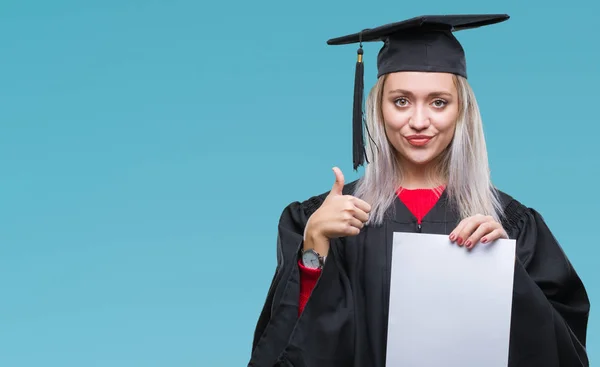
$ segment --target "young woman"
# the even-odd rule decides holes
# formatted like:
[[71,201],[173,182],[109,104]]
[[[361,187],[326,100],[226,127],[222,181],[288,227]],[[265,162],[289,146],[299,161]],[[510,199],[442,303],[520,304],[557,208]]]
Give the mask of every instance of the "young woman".
[[[378,80],[368,96],[366,105],[367,145],[363,151],[361,133],[355,134],[355,166],[362,164],[362,151],[369,162],[360,180],[346,184],[341,170],[334,168],[335,182],[331,190],[302,202],[293,202],[284,209],[279,223],[278,240],[278,266],[257,326],[249,366],[358,366],[381,367],[385,366],[392,239],[393,232],[417,232],[448,235],[451,242],[467,248],[505,238],[517,240],[509,356],[509,367],[589,366],[586,351],[586,333],[590,304],[583,284],[539,213],[497,189],[491,183],[481,119],[475,97],[467,81],[463,50],[451,32],[496,23],[509,19],[505,14],[419,17],[332,40],[331,45],[383,39],[384,45],[378,56]],[[357,81],[355,108],[362,103],[361,82]],[[359,48],[358,79],[362,66],[362,48]]]

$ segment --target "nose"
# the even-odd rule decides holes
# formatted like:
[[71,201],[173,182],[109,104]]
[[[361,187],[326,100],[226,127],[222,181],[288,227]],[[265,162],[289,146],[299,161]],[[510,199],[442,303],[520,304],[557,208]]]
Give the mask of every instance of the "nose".
[[425,108],[420,106],[413,109],[414,112],[409,121],[409,126],[415,130],[420,131],[424,130],[429,127],[430,123],[429,117]]

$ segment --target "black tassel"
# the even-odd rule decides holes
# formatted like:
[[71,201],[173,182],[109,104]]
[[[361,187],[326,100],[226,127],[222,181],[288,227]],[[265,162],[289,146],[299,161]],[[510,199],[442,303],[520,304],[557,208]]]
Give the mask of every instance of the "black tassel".
[[364,163],[366,153],[364,144],[363,131],[363,104],[364,82],[364,73],[363,54],[362,43],[357,52],[357,60],[355,74],[354,96],[353,113],[353,165],[355,172],[358,167],[363,165]]

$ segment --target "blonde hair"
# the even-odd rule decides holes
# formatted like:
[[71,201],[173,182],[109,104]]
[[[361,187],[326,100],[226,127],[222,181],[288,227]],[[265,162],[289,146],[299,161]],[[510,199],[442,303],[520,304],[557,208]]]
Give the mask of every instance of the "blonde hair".
[[[458,92],[459,112],[453,140],[437,159],[430,177],[442,177],[447,181],[446,190],[449,200],[457,209],[461,219],[477,214],[488,215],[500,222],[501,216],[501,206],[498,194],[491,182],[487,151],[480,112],[475,96],[466,79],[460,76],[454,76],[454,83]],[[368,95],[365,108],[367,129],[366,150],[369,163],[365,168],[365,174],[357,182],[354,195],[368,202],[372,208],[368,225],[378,225],[383,222],[385,214],[394,202],[397,190],[402,182],[403,172],[402,167],[397,158],[395,149],[388,140],[383,122],[381,104],[386,76],[380,77]]]

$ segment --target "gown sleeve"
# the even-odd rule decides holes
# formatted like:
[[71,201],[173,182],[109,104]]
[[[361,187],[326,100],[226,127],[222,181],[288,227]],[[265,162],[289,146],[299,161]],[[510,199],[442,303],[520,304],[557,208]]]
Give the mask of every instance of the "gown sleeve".
[[509,366],[580,367],[589,365],[586,349],[586,333],[590,307],[588,296],[582,281],[541,215],[534,210],[514,201],[507,206],[505,227],[510,237],[517,240],[517,255],[515,268],[509,361]]
[[329,366],[351,366],[353,358],[353,339],[352,294],[350,284],[345,270],[343,245],[341,239],[332,240],[327,260],[319,278],[302,313],[298,315],[300,294],[299,253],[303,243],[304,227],[309,217],[325,198],[321,195],[302,202],[294,202],[285,208],[279,220],[277,235],[277,266],[255,329],[249,367],[294,366],[298,367]]

